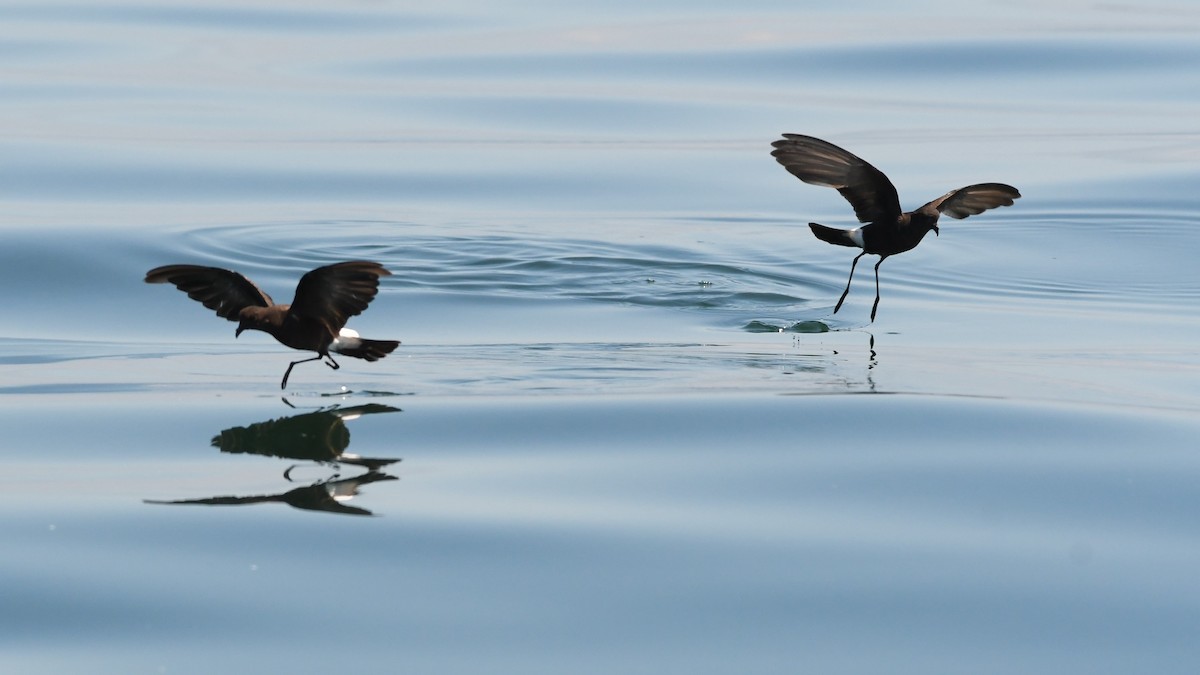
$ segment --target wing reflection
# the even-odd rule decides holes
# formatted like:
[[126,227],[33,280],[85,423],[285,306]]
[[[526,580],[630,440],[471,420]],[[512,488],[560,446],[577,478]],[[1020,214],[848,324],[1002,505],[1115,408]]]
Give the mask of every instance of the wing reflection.
[[172,500],[143,500],[149,504],[240,505],[259,503],[280,502],[299,509],[330,512],[351,515],[374,515],[369,510],[341,503],[357,496],[359,486],[379,481],[398,480],[395,476],[372,470],[355,477],[340,479],[336,476],[309,486],[293,489],[279,494],[247,496],[222,496],[198,499]]
[[[239,496],[233,495],[181,500],[143,500],[149,504],[240,505],[262,503],[285,503],[298,509],[354,515],[373,515],[371,511],[343,503],[357,496],[361,486],[376,482],[397,480],[396,476],[380,472],[381,468],[397,462],[399,458],[362,457],[346,452],[350,441],[350,433],[345,422],[370,414],[400,412],[400,408],[379,404],[368,404],[347,408],[333,406],[302,414],[268,420],[243,427],[232,427],[221,431],[210,443],[224,453],[252,454],[318,463],[338,467],[344,464],[364,467],[367,471],[357,476],[343,478],[337,474],[309,485],[274,494]],[[290,482],[293,466],[284,472],[283,477]]]

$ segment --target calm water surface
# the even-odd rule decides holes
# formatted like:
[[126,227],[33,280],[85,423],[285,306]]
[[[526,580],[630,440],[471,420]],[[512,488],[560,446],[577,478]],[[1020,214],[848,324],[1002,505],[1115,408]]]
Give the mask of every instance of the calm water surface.
[[[462,673],[1194,672],[1198,664],[1200,477],[1200,279],[1193,267],[1200,250],[1200,11],[1190,4],[960,3],[812,5],[791,3],[528,3],[524,5],[282,2],[200,3],[57,2],[0,4],[0,306],[0,456],[7,468],[0,499],[0,669],[5,672],[184,673],[342,670]],[[174,261],[238,268],[283,302],[305,270],[350,257],[380,260],[395,272],[354,329],[404,345],[377,364],[299,365],[283,393],[276,384],[293,355],[264,335],[243,334],[173,289],[141,283],[146,269]],[[822,136],[859,154],[891,176],[907,209],[969,182],[1007,181],[1025,195],[1014,207],[942,224],[941,235],[882,265],[879,319],[868,323],[874,283],[864,260],[845,306],[833,315],[854,252],[812,239],[805,222],[850,227],[854,214],[836,192],[796,182],[767,153],[783,131]]]

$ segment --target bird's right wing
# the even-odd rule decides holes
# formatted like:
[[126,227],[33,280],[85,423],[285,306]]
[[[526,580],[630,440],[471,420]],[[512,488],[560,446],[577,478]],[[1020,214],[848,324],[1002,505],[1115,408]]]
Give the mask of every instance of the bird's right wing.
[[999,206],[1011,206],[1021,195],[1016,188],[1006,184],[996,183],[981,183],[954,190],[923,206],[920,211],[932,215],[939,213],[958,219],[962,219]]
[[350,317],[360,314],[378,293],[379,277],[392,274],[379,263],[366,261],[349,261],[321,267],[306,273],[300,280],[289,312],[297,316],[320,321],[329,328],[331,336],[336,336]]
[[859,221],[863,223],[880,222],[895,222],[902,214],[897,191],[886,175],[862,159],[839,147],[814,137],[784,133],[784,139],[773,142],[772,154],[788,171],[803,181],[815,185],[836,188],[853,207]]
[[244,276],[236,272],[213,267],[189,265],[167,265],[150,270],[145,277],[146,283],[171,283],[208,308],[214,310],[218,316],[233,321],[239,321],[238,314],[244,308],[250,306],[268,307],[274,304],[270,297]]

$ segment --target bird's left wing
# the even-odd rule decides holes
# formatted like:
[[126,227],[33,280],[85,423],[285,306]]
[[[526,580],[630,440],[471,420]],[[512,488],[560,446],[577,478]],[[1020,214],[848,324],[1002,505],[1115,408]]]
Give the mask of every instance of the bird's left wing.
[[982,183],[961,188],[950,192],[937,199],[932,201],[921,207],[920,211],[929,215],[942,214],[958,219],[962,219],[996,207],[1012,205],[1021,195],[1016,188],[1006,184],[996,183]]

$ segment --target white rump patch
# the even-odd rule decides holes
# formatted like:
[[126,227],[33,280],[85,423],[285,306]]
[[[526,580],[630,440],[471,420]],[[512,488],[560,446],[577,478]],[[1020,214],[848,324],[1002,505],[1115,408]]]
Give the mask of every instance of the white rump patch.
[[847,236],[860,248],[864,248],[864,242],[861,228],[856,228],[847,232]]
[[341,353],[345,350],[350,349],[355,349],[361,346],[361,342],[359,334],[354,330],[342,327],[339,332],[339,336],[332,341],[329,346],[329,350],[334,352]]

